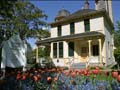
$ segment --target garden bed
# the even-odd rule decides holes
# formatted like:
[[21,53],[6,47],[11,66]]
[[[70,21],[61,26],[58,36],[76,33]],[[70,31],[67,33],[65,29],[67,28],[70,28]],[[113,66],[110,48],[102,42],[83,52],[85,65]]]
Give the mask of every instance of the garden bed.
[[39,69],[33,68],[35,69],[28,70],[25,72],[19,71],[21,70],[16,71],[12,71],[8,73],[6,73],[6,76],[4,80],[6,81],[3,86],[1,90],[120,90],[120,86],[119,81],[120,83],[120,77],[119,72],[115,71],[111,71],[101,70],[100,68],[96,67],[95,69],[89,70],[91,69],[75,70],[63,70],[63,68],[59,68],[45,69]]

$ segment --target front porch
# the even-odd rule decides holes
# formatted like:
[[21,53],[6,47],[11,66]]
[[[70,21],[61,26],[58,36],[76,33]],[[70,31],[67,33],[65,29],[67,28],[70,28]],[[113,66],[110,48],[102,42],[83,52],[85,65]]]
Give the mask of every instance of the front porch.
[[102,64],[106,62],[106,61],[105,57],[103,60],[103,55],[105,55],[105,50],[104,39],[104,35],[102,33],[98,32],[88,32],[84,33],[76,34],[74,35],[64,36],[53,38],[49,38],[44,40],[38,41],[40,42],[36,44],[41,44],[50,43],[51,45],[51,49],[50,56],[56,66],[65,66],[70,67],[74,64],[79,64],[77,63],[81,64],[82,62],[82,66],[84,63],[86,68],[89,65],[101,65],[99,66],[104,65]]
[[[60,41],[51,43],[51,57],[56,66],[66,66],[70,68],[73,66],[78,68],[79,68],[79,65],[86,67],[85,68],[89,65],[90,66],[98,65],[99,66],[103,66],[103,65],[106,61],[106,59],[102,57],[104,56],[105,58],[104,40],[104,38],[101,38],[96,37],[92,38],[89,39],[87,38],[81,39],[76,39],[72,40]],[[61,51],[61,48],[59,47],[61,42],[63,43],[63,47],[62,45],[63,51]],[[54,48],[54,44],[56,44],[56,48]],[[62,53],[60,52],[64,52]]]

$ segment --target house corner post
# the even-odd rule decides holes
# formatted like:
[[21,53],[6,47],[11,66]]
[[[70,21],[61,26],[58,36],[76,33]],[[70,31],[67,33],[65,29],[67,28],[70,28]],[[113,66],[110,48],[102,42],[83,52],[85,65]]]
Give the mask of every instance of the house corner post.
[[102,64],[102,60],[101,53],[102,53],[101,46],[101,39],[98,39],[99,43],[99,58],[100,62],[99,60],[100,64]]
[[88,63],[90,59],[91,55],[91,41],[93,40],[88,40],[89,50],[89,60],[86,62]]

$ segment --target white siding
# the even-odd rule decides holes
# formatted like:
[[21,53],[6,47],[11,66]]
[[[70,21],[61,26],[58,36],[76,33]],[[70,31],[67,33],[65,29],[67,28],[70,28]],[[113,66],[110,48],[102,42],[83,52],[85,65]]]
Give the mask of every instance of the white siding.
[[62,36],[69,35],[70,35],[70,24],[66,24],[68,25],[63,25],[62,28]]
[[79,21],[81,22],[76,22],[75,25],[75,34],[79,33],[83,33],[84,31],[84,21]]
[[[65,66],[64,61],[64,59],[59,59],[55,58],[57,59],[53,59],[53,64],[54,62],[55,66]],[[59,62],[57,62],[58,59]]]
[[68,44],[65,40],[63,43],[63,55],[64,53],[63,57],[65,58],[68,58]]
[[103,21],[103,17],[100,17],[96,18],[90,19],[90,30],[93,31],[97,31],[102,32],[103,28],[104,29],[103,25],[104,25]]
[[[111,64],[115,61],[113,59],[114,57],[112,53],[113,52],[113,48],[112,50],[113,47],[111,47],[113,43],[112,40],[112,36],[110,32],[111,29],[107,22],[105,21],[104,23],[105,27],[104,25],[105,38],[106,52],[106,59],[107,65]],[[109,41],[109,45],[108,43]]]
[[57,37],[57,27],[53,27],[55,28],[51,28],[51,37]]
[[51,49],[50,54],[50,58],[53,58],[53,43],[51,43]]

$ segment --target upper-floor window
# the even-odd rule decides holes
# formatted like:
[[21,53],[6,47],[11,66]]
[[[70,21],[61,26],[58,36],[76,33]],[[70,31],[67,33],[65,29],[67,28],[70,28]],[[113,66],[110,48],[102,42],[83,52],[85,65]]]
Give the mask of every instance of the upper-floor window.
[[62,26],[58,26],[58,36],[61,36],[61,31],[62,33],[61,27]]
[[84,22],[85,32],[90,31],[90,23],[89,19],[85,19]]
[[70,34],[74,34],[75,29],[74,26],[74,22],[73,22],[71,23],[70,24]]

